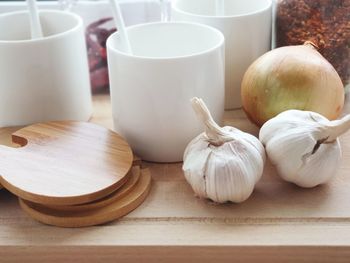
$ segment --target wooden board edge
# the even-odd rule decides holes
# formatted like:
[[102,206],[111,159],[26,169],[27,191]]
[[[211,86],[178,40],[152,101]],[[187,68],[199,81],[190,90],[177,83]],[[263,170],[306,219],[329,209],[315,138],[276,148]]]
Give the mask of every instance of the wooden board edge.
[[149,262],[165,262],[169,263],[186,262],[199,262],[203,263],[218,262],[236,262],[253,263],[260,262],[264,263],[277,262],[282,263],[299,262],[303,263],[312,262],[318,262],[347,263],[350,256],[350,248],[347,246],[340,247],[326,246],[315,247],[311,246],[231,246],[224,247],[208,246],[165,246],[85,246],[81,247],[77,246],[45,246],[28,248],[24,246],[12,247],[0,247],[1,261],[2,263],[18,261],[19,262],[38,262],[45,254],[45,261],[56,262],[105,262],[103,263],[115,262],[118,258],[118,263]]

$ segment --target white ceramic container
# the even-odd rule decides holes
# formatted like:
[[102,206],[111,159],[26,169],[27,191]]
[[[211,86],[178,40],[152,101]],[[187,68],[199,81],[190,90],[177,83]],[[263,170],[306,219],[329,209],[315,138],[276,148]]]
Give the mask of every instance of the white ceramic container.
[[216,0],[172,0],[172,20],[177,21],[186,21],[202,23],[219,29],[225,35],[226,57],[226,78],[225,109],[233,109],[241,107],[241,102],[240,87],[243,76],[246,70],[253,61],[271,48],[272,7],[272,0],[224,0],[224,11],[221,15],[216,12]]
[[28,13],[24,11],[0,14],[0,127],[9,126],[25,125],[37,122],[56,120],[78,120],[85,121],[89,119],[92,113],[92,108],[89,75],[85,42],[82,19],[74,14],[58,11],[40,11],[40,16],[44,37],[40,39],[31,40]]
[[[37,1],[39,10],[46,9],[62,10],[62,8],[70,3],[75,3],[71,6],[70,11],[81,16],[85,25],[87,45],[89,57],[91,87],[93,93],[107,92],[109,90],[108,75],[107,59],[104,54],[105,52],[105,46],[104,44],[109,34],[98,34],[104,30],[110,30],[116,26],[112,18],[112,13],[109,0],[75,0],[71,1],[67,0],[58,1]],[[144,23],[160,21],[163,13],[170,14],[170,5],[168,0],[119,0],[121,9],[126,26]],[[22,10],[27,10],[27,6],[26,1],[6,1],[0,0],[0,13],[10,12]],[[160,11],[165,9],[169,12],[162,12]],[[106,18],[112,20],[103,22]],[[165,6],[160,3],[165,4],[166,9],[161,7]]]
[[176,162],[182,160],[184,150],[189,141],[203,130],[190,105],[190,99],[195,96],[203,98],[211,111],[215,120],[220,123],[224,110],[224,37],[220,31],[204,25],[188,23],[149,23],[128,28],[133,55],[126,54],[122,47],[119,33],[115,33],[108,38],[107,45],[112,106],[115,130],[124,136],[131,145],[136,154],[145,160],[159,162]]

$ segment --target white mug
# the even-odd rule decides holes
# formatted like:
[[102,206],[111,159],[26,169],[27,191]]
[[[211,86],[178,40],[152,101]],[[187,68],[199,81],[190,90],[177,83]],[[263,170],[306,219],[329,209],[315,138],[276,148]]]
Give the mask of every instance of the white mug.
[[217,4],[221,0],[173,0],[172,7],[172,20],[177,21],[186,21],[202,23],[219,29],[225,36],[226,55],[225,104],[225,109],[234,109],[242,106],[240,88],[242,79],[245,72],[251,63],[260,56],[271,48],[272,7],[272,0],[223,0],[223,10],[218,10]]
[[191,108],[190,99],[195,96],[203,98],[211,111],[214,119],[220,123],[224,112],[224,37],[220,31],[204,25],[188,23],[150,23],[127,28],[133,54],[129,55],[124,52],[119,33],[112,34],[107,41],[107,45],[112,106],[115,130],[124,136],[138,155],[144,160],[158,162],[173,162],[182,161],[184,151],[188,143],[204,129],[196,118],[195,114]]
[[27,11],[8,13],[0,15],[0,127],[24,125],[39,122],[58,120],[78,120],[85,121],[89,119],[92,113],[92,106],[87,56],[82,18],[74,14],[60,11],[44,11],[39,12],[42,26],[44,37],[39,39],[31,39],[29,17]]

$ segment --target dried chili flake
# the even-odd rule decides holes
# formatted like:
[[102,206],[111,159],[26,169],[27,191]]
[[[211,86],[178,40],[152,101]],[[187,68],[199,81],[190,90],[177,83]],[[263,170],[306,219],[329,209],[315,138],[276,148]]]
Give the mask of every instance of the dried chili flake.
[[315,43],[319,48],[320,53],[334,66],[345,85],[350,84],[350,0],[278,0],[276,20],[276,43],[278,47],[289,45],[299,45],[309,40]]
[[93,92],[97,92],[104,91],[108,90],[109,83],[108,74],[107,59],[106,44],[107,38],[117,30],[115,28],[109,29],[104,28],[105,24],[111,21],[113,19],[108,17],[109,18],[104,18],[90,24],[86,29],[85,35],[86,39],[89,63],[90,77],[91,84]]

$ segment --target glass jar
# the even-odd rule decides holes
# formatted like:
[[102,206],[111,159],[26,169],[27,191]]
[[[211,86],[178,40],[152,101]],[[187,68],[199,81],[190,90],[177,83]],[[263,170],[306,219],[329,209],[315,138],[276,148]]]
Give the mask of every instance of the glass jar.
[[[83,19],[86,26],[86,40],[88,55],[92,93],[109,92],[109,83],[106,48],[106,41],[109,36],[117,30],[113,20],[109,1],[59,0],[60,5],[62,9],[70,10],[82,16]],[[167,2],[167,0],[119,0],[126,26],[129,26],[142,23],[159,21],[166,18],[164,6]]]
[[350,78],[350,0],[277,0],[276,23],[276,47],[291,45],[298,45],[302,44],[306,41],[311,41],[318,46],[320,53],[335,67],[343,82],[343,84],[349,88]]
[[[116,31],[112,17],[112,12],[110,6],[109,0],[59,0],[55,1],[47,0],[39,0],[38,5],[39,9],[59,9],[74,12],[82,17],[86,28],[86,42],[88,53],[92,93],[109,92],[109,83],[106,50],[106,40],[110,34]],[[167,21],[169,14],[170,0],[119,0],[124,19],[127,26],[143,23],[161,21],[159,20]],[[22,10],[26,10],[26,5],[25,1],[16,1],[0,0],[0,13]]]

